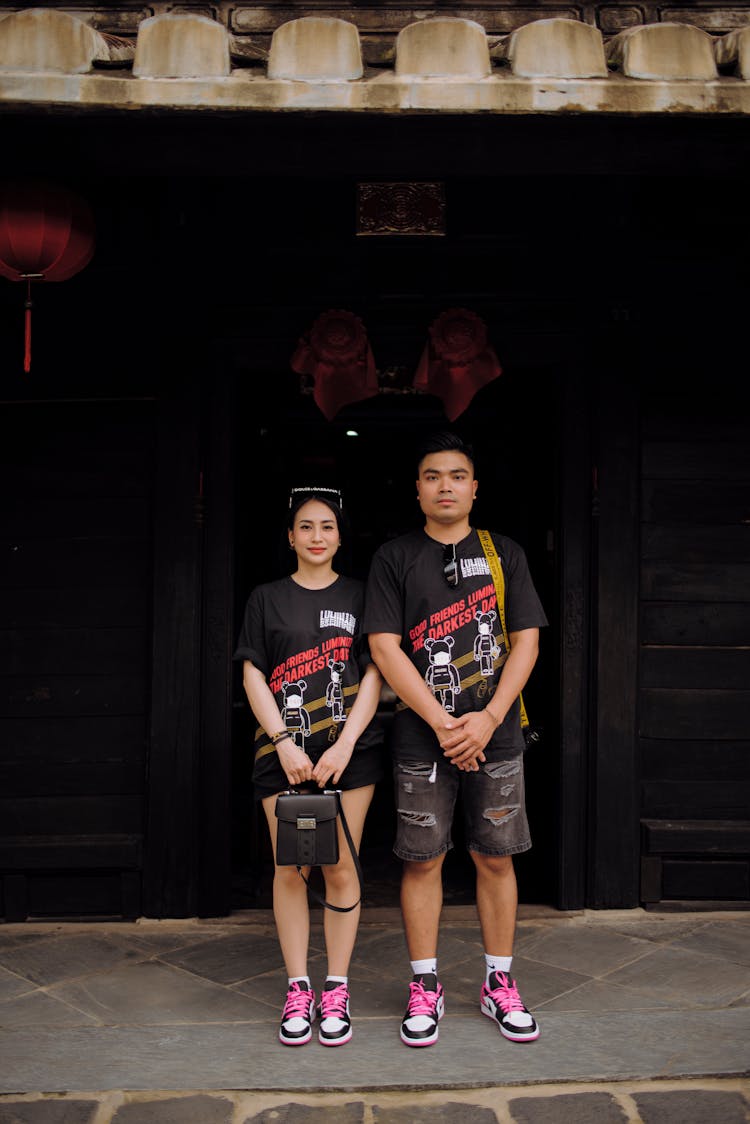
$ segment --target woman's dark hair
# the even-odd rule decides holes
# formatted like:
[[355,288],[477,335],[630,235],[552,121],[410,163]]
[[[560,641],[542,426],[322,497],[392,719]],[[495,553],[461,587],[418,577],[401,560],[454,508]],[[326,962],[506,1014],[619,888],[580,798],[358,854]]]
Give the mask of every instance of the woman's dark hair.
[[423,460],[429,455],[442,452],[454,451],[462,454],[469,460],[473,469],[475,465],[475,459],[473,447],[462,439],[458,434],[450,431],[440,431],[430,435],[422,442],[417,451],[417,476]]
[[[289,511],[287,525],[289,530],[293,529],[295,517],[299,510],[309,501],[316,500],[326,505],[335,517],[339,533],[343,535],[345,528],[343,511],[341,505],[334,500],[331,494],[326,493],[330,490],[320,491],[313,489],[292,495]],[[329,491],[333,494],[333,488]],[[335,494],[340,496],[340,492]]]

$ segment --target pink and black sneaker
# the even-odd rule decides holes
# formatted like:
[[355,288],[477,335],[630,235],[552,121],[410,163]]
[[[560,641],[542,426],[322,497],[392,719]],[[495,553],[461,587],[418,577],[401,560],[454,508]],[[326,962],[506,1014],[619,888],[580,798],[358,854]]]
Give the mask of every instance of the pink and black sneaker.
[[283,1011],[279,1032],[279,1039],[282,1044],[290,1046],[296,1046],[304,1044],[310,1040],[312,1033],[312,1023],[315,1017],[315,993],[305,981],[294,981],[290,984]]
[[490,973],[489,984],[485,983],[482,988],[480,1010],[495,1021],[504,1037],[514,1042],[527,1042],[536,1040],[539,1036],[540,1032],[535,1020],[522,1002],[514,980],[505,973],[499,971]]
[[318,1011],[321,1020],[318,1035],[320,1043],[327,1046],[338,1046],[349,1042],[352,1037],[352,1030],[349,1009],[349,994],[347,984],[331,982],[326,983],[321,993]]
[[442,986],[434,974],[427,974],[416,977],[410,985],[410,994],[407,1009],[401,1025],[400,1034],[401,1040],[406,1044],[413,1047],[430,1046],[438,1040],[438,1024],[444,1013],[444,995]]

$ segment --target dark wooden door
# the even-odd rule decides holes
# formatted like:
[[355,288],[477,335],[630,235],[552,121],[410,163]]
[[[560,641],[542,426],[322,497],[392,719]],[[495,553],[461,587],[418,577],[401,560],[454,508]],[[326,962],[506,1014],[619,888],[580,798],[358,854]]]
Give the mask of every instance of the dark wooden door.
[[732,907],[750,902],[750,649],[750,431],[739,399],[725,388],[710,398],[695,400],[650,394],[645,401],[642,425],[640,728],[641,796],[643,847],[641,892],[644,903],[710,903]]
[[70,402],[5,405],[3,412],[0,454],[5,492],[0,567],[0,911],[7,920],[56,916],[137,916],[140,911],[151,649],[153,404]]

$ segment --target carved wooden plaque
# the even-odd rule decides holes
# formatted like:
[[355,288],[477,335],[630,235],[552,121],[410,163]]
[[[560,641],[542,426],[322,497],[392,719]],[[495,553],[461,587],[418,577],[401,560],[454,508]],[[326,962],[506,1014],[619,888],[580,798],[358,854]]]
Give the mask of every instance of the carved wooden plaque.
[[367,182],[357,184],[357,235],[392,235],[445,236],[445,201],[444,184],[437,182]]

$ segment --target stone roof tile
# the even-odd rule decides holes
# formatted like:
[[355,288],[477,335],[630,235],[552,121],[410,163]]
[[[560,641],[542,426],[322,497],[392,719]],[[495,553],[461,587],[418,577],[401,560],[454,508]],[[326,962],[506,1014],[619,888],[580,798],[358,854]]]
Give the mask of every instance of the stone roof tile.
[[[479,22],[450,16],[419,20],[402,29],[396,40],[395,69],[363,70],[360,32],[352,21],[311,15],[280,24],[273,36],[267,70],[262,69],[265,51],[256,46],[253,67],[230,68],[230,34],[222,22],[194,13],[161,14],[140,21],[133,71],[93,69],[128,62],[129,42],[104,35],[68,13],[38,7],[0,17],[0,101],[23,110],[35,106],[147,109],[211,109],[240,111],[335,109],[374,112],[489,112],[503,114],[611,113],[750,114],[750,26],[716,40],[695,25],[666,23],[634,26],[611,39],[605,50],[616,73],[605,68],[601,33],[592,25],[565,18],[543,19],[520,27],[504,40],[489,37]],[[717,62],[723,69],[733,68],[737,76],[718,77]],[[503,59],[493,70],[492,57]]]

